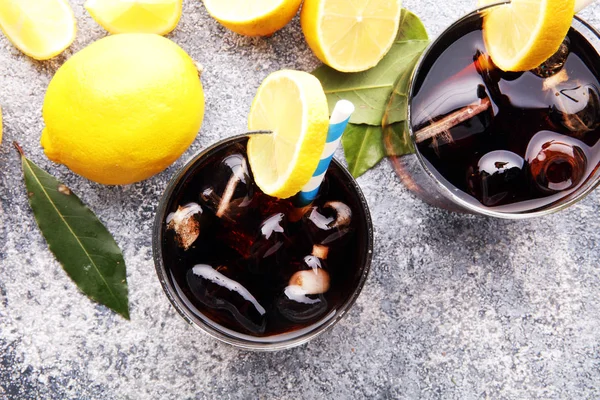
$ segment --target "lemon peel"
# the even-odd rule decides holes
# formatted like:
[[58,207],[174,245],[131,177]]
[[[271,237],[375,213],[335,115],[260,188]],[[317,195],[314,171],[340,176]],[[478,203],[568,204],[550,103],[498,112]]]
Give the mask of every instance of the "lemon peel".
[[205,7],[210,15],[225,27],[239,34],[249,36],[268,36],[279,30],[289,23],[297,13],[303,0],[204,0]]
[[77,53],[61,66],[50,83],[44,100],[43,115],[46,126],[42,134],[41,143],[48,158],[91,180],[104,184],[127,184],[143,180],[163,170],[177,159],[195,139],[202,123],[204,111],[204,95],[195,62],[179,46],[162,36],[151,34],[119,34],[101,39]]

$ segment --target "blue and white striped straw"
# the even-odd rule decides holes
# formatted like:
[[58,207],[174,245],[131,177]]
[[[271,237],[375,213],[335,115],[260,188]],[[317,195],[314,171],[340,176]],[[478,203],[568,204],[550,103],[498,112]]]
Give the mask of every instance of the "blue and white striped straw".
[[343,133],[355,108],[351,102],[346,100],[340,100],[335,106],[332,113],[327,137],[325,147],[318,165],[310,181],[306,184],[298,195],[297,200],[297,205],[301,207],[308,205],[315,199],[319,191],[320,186],[326,174],[328,168],[341,139]]

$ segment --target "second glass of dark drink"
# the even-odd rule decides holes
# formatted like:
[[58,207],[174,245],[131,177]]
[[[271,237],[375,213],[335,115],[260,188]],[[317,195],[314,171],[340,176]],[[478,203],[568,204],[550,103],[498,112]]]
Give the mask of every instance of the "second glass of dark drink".
[[211,147],[196,157],[172,180],[160,205],[155,225],[154,248],[157,273],[170,301],[184,318],[218,339],[247,349],[274,350],[302,344],[321,333],[340,319],[353,304],[365,281],[372,256],[372,226],[366,203],[357,185],[348,172],[335,161],[331,165],[317,199],[308,207],[298,209],[292,200],[277,199],[266,195],[255,185],[246,158],[247,136],[227,139]]
[[[564,208],[585,196],[599,184],[600,142],[600,35],[576,16],[568,34],[558,52],[538,68],[524,72],[505,72],[496,67],[486,51],[482,24],[485,13],[496,5],[471,13],[454,24],[432,43],[417,65],[410,88],[407,139],[415,149],[415,154],[404,157],[391,157],[395,168],[408,187],[427,202],[449,209],[506,218],[520,218],[541,215]],[[394,134],[394,127],[385,126],[388,136]]]

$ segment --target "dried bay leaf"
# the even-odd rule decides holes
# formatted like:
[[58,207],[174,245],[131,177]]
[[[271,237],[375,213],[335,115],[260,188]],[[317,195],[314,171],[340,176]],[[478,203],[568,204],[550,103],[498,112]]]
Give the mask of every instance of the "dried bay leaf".
[[91,210],[85,206],[77,196],[66,186],[26,158],[19,146],[15,144],[20,153],[28,199],[38,225],[52,252],[63,268],[83,293],[93,300],[108,307],[129,320],[128,297],[128,288],[126,278],[126,268],[122,253],[112,236]]
[[402,74],[410,68],[411,72],[415,58],[420,55],[429,42],[425,28],[419,18],[407,10],[403,9],[398,33],[395,41],[389,52],[375,67],[363,72],[355,73],[343,73],[326,66],[319,67],[313,73],[321,82],[327,96],[330,110],[332,110],[336,102],[342,99],[347,99],[355,104],[356,110],[352,116],[350,122],[356,124],[380,125],[390,95],[394,86],[397,82],[399,76],[405,75],[408,80],[411,74]]

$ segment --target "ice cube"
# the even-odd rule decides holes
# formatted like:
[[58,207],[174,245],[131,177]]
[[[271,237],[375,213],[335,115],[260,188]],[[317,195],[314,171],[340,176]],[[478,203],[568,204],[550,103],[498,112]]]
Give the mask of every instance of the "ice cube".
[[325,245],[328,245],[343,237],[352,231],[352,211],[347,205],[339,201],[328,201],[321,207],[312,207],[304,216],[302,220],[304,228],[313,243]]
[[567,82],[558,85],[555,90],[555,94],[551,111],[551,116],[553,120],[578,136],[594,130],[600,127],[600,91],[596,86],[591,84],[583,85],[578,82]]
[[579,184],[586,174],[587,170],[587,164],[586,145],[579,140],[549,131],[540,131],[533,136],[528,145],[525,159],[529,163],[532,180],[540,191],[544,193],[554,193],[573,188]]
[[266,322],[266,310],[249,291],[249,290],[240,283],[225,275],[226,269],[221,267],[221,271],[213,269],[210,265],[200,264],[195,266],[187,272],[186,279],[194,298],[207,307],[213,309],[226,310],[240,326],[252,333],[259,334],[265,332]]
[[281,199],[272,197],[266,194],[259,190],[258,189],[254,195],[254,200],[253,204],[255,204],[259,214],[260,214],[261,218],[267,218],[274,214],[282,213],[287,215],[294,209],[294,205],[291,199]]
[[178,206],[177,210],[169,214],[166,219],[167,229],[174,231],[177,245],[187,251],[200,235],[200,217],[203,211],[200,205],[196,203],[189,203],[183,206]]
[[526,165],[524,159],[518,155],[512,152],[504,150],[495,150],[487,153],[480,158],[475,165],[468,168],[467,175],[467,185],[471,194],[474,196],[483,204],[490,207],[498,205],[516,196],[519,191],[526,183]]
[[564,41],[554,55],[553,55],[547,60],[539,66],[531,71],[534,74],[542,78],[548,78],[552,76],[561,71],[569,55],[570,51],[569,49],[570,45],[570,41],[568,37],[565,37]]
[[300,286],[291,285],[286,287],[284,291],[276,301],[276,306],[281,315],[292,322],[299,323],[306,323],[324,314],[327,310],[327,301],[323,295],[307,295]]
[[245,214],[251,205],[254,193],[254,185],[247,166],[246,158],[241,154],[234,153],[225,157],[217,167],[212,177],[213,182],[205,187],[200,194],[201,200],[220,218],[225,218],[230,220],[234,220]]
[[249,251],[250,266],[250,270],[255,273],[265,273],[278,265],[283,265],[285,262],[285,253],[279,250],[290,242],[286,234],[286,216],[282,213],[278,213],[268,217],[261,224],[258,232]]

